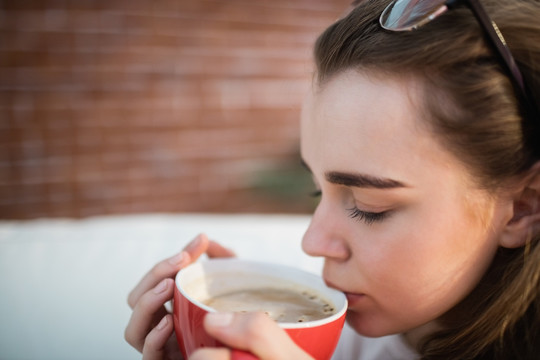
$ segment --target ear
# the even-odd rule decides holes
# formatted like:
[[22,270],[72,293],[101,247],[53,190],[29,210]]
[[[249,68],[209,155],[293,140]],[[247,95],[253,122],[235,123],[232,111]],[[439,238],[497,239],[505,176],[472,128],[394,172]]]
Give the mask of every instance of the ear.
[[520,180],[513,197],[513,215],[510,221],[506,225],[500,238],[499,242],[500,246],[508,248],[515,248],[523,246],[532,240],[532,237],[540,231],[540,161],[533,165]]

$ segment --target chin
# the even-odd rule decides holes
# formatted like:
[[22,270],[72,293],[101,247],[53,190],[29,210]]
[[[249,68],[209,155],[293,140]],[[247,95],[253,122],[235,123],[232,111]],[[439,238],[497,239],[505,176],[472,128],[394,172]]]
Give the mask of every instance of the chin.
[[366,337],[380,337],[395,334],[401,332],[397,329],[394,329],[386,324],[380,319],[372,317],[363,316],[353,311],[349,311],[347,314],[346,320],[349,326],[353,329],[359,334]]

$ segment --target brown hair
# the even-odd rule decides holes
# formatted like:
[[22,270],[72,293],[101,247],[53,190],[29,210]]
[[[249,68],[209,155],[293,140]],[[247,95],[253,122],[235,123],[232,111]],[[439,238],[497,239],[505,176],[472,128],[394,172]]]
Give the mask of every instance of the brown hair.
[[[422,84],[424,112],[430,128],[456,157],[461,159],[481,187],[493,191],[503,188],[539,160],[538,146],[540,133],[538,117],[524,119],[511,82],[505,70],[487,42],[481,29],[468,8],[460,7],[448,12],[417,30],[408,32],[389,32],[380,27],[377,19],[389,1],[365,0],[353,9],[349,14],[332,25],[318,38],[314,51],[319,86],[342,71],[353,69],[380,73],[398,77],[409,76]],[[444,329],[425,338],[418,349],[423,359],[531,359],[540,355],[540,255],[539,234],[535,234],[526,246],[516,250],[500,249],[486,275],[471,294],[441,319]],[[540,2],[536,0],[481,0],[490,15],[502,32],[535,97],[540,95]]]

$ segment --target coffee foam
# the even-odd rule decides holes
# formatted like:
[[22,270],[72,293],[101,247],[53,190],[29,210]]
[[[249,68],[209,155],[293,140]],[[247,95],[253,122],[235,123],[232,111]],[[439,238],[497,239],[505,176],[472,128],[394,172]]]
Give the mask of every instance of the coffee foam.
[[[202,277],[195,279],[185,286],[186,292],[193,298],[207,306],[218,311],[249,312],[254,311],[263,311],[276,321],[286,323],[306,322],[320,319],[330,316],[335,313],[335,306],[315,290],[291,281],[262,274],[248,274],[242,272],[209,273]],[[213,298],[220,298],[221,305],[217,306]],[[298,306],[290,305],[292,295]],[[246,289],[252,293],[245,296]],[[285,308],[284,301],[289,303]],[[247,296],[251,300],[245,300]]]

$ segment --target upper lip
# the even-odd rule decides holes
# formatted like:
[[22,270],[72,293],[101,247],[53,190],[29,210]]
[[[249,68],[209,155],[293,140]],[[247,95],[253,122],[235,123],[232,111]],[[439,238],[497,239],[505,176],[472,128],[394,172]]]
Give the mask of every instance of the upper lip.
[[328,287],[333,288],[340,291],[345,292],[345,291],[336,285],[326,279],[324,279],[324,281]]
[[343,289],[331,282],[326,279],[323,280],[328,287],[333,288],[346,294],[347,295],[365,295],[362,293],[354,292],[350,292]]

